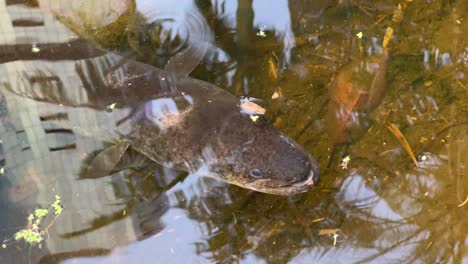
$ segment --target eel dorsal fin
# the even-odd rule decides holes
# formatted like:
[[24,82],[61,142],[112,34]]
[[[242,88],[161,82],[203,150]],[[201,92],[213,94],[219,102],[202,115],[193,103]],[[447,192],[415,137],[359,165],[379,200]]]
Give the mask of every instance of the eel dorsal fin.
[[188,46],[183,50],[175,54],[167,63],[165,67],[165,71],[171,72],[179,76],[188,76],[200,63],[204,57],[213,40],[212,32],[204,18],[198,13],[194,14],[189,11],[186,15],[188,29],[187,27],[188,37]]

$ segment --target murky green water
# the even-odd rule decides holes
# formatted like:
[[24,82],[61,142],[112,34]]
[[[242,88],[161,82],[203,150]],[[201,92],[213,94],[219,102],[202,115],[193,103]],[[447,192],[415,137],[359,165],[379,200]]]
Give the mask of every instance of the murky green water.
[[[0,215],[1,263],[385,263],[468,263],[467,223],[468,215],[468,85],[466,80],[468,57],[468,5],[466,1],[376,1],[268,1],[264,0],[212,1],[106,1],[84,4],[79,1],[44,0],[26,1],[0,0]],[[75,63],[90,55],[82,49],[63,55],[54,46],[68,44],[79,35],[85,43],[160,67],[174,54],[190,45],[190,39],[202,33],[213,37],[204,59],[190,76],[215,84],[235,95],[258,98],[269,122],[305,148],[320,163],[321,181],[316,188],[306,193],[285,197],[259,193],[207,178],[163,167],[134,152],[127,153],[112,176],[83,179],[83,164],[111,143],[99,135],[111,125],[96,108],[69,107],[63,98],[82,103],[106,99],[73,90],[79,80]],[[14,240],[18,230],[33,228],[27,217],[39,207],[51,210],[38,228],[43,240],[40,246]],[[50,205],[56,200],[58,194],[64,211],[56,217]],[[44,88],[49,92],[40,100],[25,98]],[[103,71],[105,64],[96,64],[96,72]],[[414,153],[414,162],[408,152]]]

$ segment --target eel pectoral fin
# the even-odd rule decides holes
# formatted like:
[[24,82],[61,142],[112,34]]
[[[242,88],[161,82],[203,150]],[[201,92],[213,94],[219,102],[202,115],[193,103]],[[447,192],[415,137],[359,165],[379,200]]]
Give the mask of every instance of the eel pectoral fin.
[[127,149],[128,149],[129,143],[125,141],[116,144],[111,146],[107,148],[102,151],[95,157],[87,168],[85,174],[86,172],[86,178],[96,178],[103,177],[109,175],[119,162]]

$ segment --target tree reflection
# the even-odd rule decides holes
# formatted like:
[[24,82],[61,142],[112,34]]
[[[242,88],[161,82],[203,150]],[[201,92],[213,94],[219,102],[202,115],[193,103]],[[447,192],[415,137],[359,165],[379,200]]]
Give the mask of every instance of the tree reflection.
[[[466,198],[466,127],[466,108],[462,105],[467,98],[462,85],[456,84],[455,73],[449,79],[435,80],[430,84],[421,82],[420,78],[427,78],[427,73],[422,76],[416,72],[423,67],[422,60],[413,61],[408,48],[397,46],[398,52],[390,63],[388,89],[390,99],[384,100],[377,114],[367,116],[372,123],[369,132],[352,141],[341,153],[350,153],[355,165],[343,172],[331,169],[324,172],[330,177],[323,182],[320,190],[289,199],[267,196],[250,192],[233,187],[217,187],[189,198],[190,204],[178,205],[190,212],[190,217],[202,223],[208,234],[206,241],[196,244],[199,252],[211,252],[212,259],[217,262],[241,261],[251,254],[271,262],[284,263],[302,254],[316,260],[322,259],[332,248],[330,237],[317,236],[320,229],[339,228],[340,234],[336,256],[348,256],[353,249],[373,249],[354,257],[354,261],[365,262],[393,259],[406,263],[418,261],[429,262],[447,262],[462,263],[465,257],[466,223],[463,207],[458,207]],[[313,63],[303,66],[291,65],[289,71],[308,70],[302,83],[313,82],[319,90],[321,84],[316,80],[310,80],[318,76],[325,76],[323,84],[335,74],[328,69],[320,69],[320,64],[337,66],[346,60],[339,52],[341,46],[346,43],[354,26],[362,30],[367,27],[362,21],[372,16],[377,22],[389,14],[388,10],[394,9],[393,2],[372,10],[367,6],[350,3],[333,5],[324,1],[321,7],[295,1],[290,1],[291,12],[298,44],[305,43],[319,47],[315,51],[298,46],[293,57],[301,55]],[[411,139],[417,152],[425,151],[433,154],[421,160],[419,169],[412,168],[404,153],[385,128],[381,119],[393,108],[393,101],[397,101],[403,106],[390,116],[402,124],[402,119],[395,116],[416,110],[421,118],[432,116],[438,123],[423,122],[411,130],[407,125],[404,133]],[[399,99],[398,87],[412,87],[417,97],[425,96],[425,100],[408,97]],[[300,133],[301,138],[306,142],[310,140],[319,141],[326,136]],[[447,12],[446,7],[435,4],[426,8],[432,12]],[[323,147],[327,143],[313,143],[308,145],[320,150],[327,152]],[[353,22],[345,26],[343,20],[337,20],[343,13]],[[446,101],[448,94],[460,96],[454,103]],[[460,63],[448,67],[456,72],[464,66]],[[283,78],[294,82],[293,78],[286,69]],[[411,71],[404,73],[399,70],[409,64]],[[315,28],[324,25],[330,27],[317,32]],[[407,12],[411,13],[418,8],[414,5],[409,7]],[[334,41],[323,50],[320,44]],[[336,29],[341,26],[348,29],[347,33]],[[325,217],[324,221],[312,222],[319,217]],[[431,72],[437,75],[448,68]],[[381,142],[392,143],[381,148]],[[229,83],[222,84],[235,91]],[[222,25],[222,20],[210,19]],[[424,143],[428,137],[433,144]],[[262,83],[248,83],[257,87]],[[286,108],[281,111],[298,111]],[[383,26],[371,29],[379,31]],[[431,84],[437,87],[427,90]],[[337,165],[335,156],[332,166]],[[368,196],[356,195],[365,192]],[[443,17],[438,23],[445,23]],[[424,167],[427,162],[434,164]],[[217,76],[218,83],[223,79]],[[303,109],[311,106],[304,104]],[[312,122],[308,130],[314,127]]]

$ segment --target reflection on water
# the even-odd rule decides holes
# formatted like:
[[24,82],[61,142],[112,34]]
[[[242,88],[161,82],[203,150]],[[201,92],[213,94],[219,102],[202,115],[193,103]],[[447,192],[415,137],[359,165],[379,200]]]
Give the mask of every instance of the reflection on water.
[[[36,209],[48,206],[59,193],[65,209],[49,229],[41,248],[9,239],[0,250],[0,263],[151,263],[155,260],[175,263],[238,262],[307,263],[366,262],[383,263],[395,262],[466,263],[468,138],[467,41],[467,1],[402,2],[399,7],[394,2],[318,1],[183,1],[186,17],[165,1],[105,1],[90,7],[74,1],[66,5],[59,0],[23,1],[0,0],[0,166],[0,239],[13,238],[16,232],[27,226],[27,216]],[[203,61],[191,76],[214,83],[235,95],[260,98],[268,120],[303,147],[320,162],[322,180],[316,188],[304,194],[286,197],[258,193],[161,166],[134,152],[126,152],[108,177],[90,177],[83,172],[95,156],[110,145],[109,140],[115,138],[114,124],[105,117],[110,113],[121,116],[124,131],[131,128],[125,116],[145,117],[164,128],[170,128],[197,99],[181,93],[177,101],[154,97],[142,108],[123,107],[109,91],[103,92],[107,83],[103,73],[119,63],[119,57],[88,49],[89,43],[131,58],[162,67],[170,57],[187,47],[191,37],[186,26],[205,24],[210,26],[200,32],[214,38]],[[387,128],[387,122],[396,125],[407,140],[417,159],[417,168],[401,144]],[[386,51],[383,40],[389,26],[395,31]],[[116,70],[111,82],[117,86],[123,80]],[[64,42],[80,52],[63,52]],[[188,72],[199,60],[185,61]],[[75,62],[94,57],[92,64]],[[83,89],[70,89],[78,83],[83,83]],[[169,79],[166,88],[171,89],[173,84]],[[50,14],[61,14],[59,21]],[[74,40],[77,33],[83,40]]]

